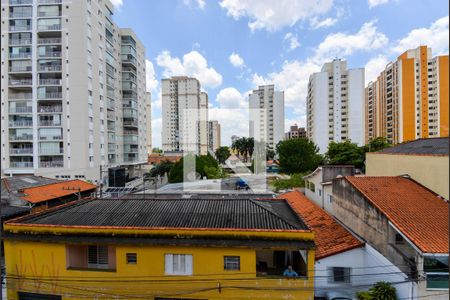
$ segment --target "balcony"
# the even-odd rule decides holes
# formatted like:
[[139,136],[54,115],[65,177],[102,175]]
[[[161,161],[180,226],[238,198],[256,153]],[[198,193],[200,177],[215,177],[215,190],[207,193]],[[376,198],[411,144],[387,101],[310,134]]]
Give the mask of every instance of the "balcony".
[[16,26],[12,25],[14,26],[9,26],[9,31],[13,32],[26,31],[31,31],[32,27],[31,25],[23,26]]
[[29,12],[10,12],[9,17],[10,18],[15,18],[28,19],[32,18],[32,14],[30,10]]
[[38,40],[38,44],[44,45],[51,44],[61,44],[62,40],[61,38],[39,38]]
[[124,153],[138,153],[139,151],[138,147],[136,146],[137,147],[133,147],[129,145],[124,145]]
[[138,137],[137,133],[132,134],[134,135],[125,135],[124,133],[124,137],[123,140],[125,144],[138,144]]
[[9,140],[12,141],[32,141],[33,139],[33,135],[31,134],[27,134],[17,135],[13,134],[9,136]]
[[10,7],[12,5],[31,5],[33,2],[33,0],[9,0]]
[[33,162],[17,162],[11,161],[10,163],[10,167],[13,168],[32,168],[33,166]]
[[133,55],[129,55],[125,54],[126,55],[121,55],[121,60],[123,64],[131,64],[136,66],[137,62],[135,57]]
[[32,43],[31,39],[10,39],[9,41],[9,45],[11,46],[20,45],[31,45]]
[[53,24],[51,25],[39,25],[38,27],[38,31],[57,31],[61,30],[61,24]]
[[10,73],[17,72],[31,72],[32,70],[32,66],[30,65],[24,65],[20,66],[21,65],[17,66],[13,66],[9,67],[9,71]]
[[61,79],[57,79],[49,78],[47,79],[40,79],[39,81],[39,85],[60,85],[62,84],[62,80]]
[[32,113],[32,107],[27,106],[23,107],[11,107],[10,105],[9,109],[9,113],[13,114],[16,113]]
[[45,105],[38,107],[38,113],[62,113],[62,106],[54,105],[43,106]]
[[39,0],[38,3],[41,4],[61,4],[62,2],[62,0]]
[[11,93],[8,95],[9,99],[14,100],[31,100],[32,98],[32,93]]
[[40,137],[39,135],[39,140],[45,141],[44,140],[48,141],[52,141],[61,140],[63,139],[62,135],[41,135]]
[[9,79],[9,86],[31,86],[32,84],[32,79]]
[[28,52],[25,52],[21,53],[9,53],[9,58],[12,59],[31,59],[32,55],[33,54]]
[[54,71],[60,72],[62,69],[62,65],[39,65],[38,69],[39,71],[50,72],[56,72]]
[[64,167],[64,162],[62,161],[42,161],[39,163],[39,167],[44,168],[60,168]]
[[61,120],[39,120],[39,126],[48,127],[62,126]]
[[62,155],[64,153],[64,149],[62,148],[42,148],[39,150],[39,154],[42,155]]
[[33,125],[33,124],[32,120],[18,120],[16,121],[9,121],[9,127],[32,127]]
[[62,99],[62,92],[48,92],[50,93],[46,93],[38,95],[38,99],[40,100],[45,99]]
[[8,152],[12,155],[18,155],[29,154],[33,154],[33,148],[10,148],[10,152]]
[[58,12],[58,13],[42,11],[39,11],[38,13],[38,17],[60,17],[61,15],[61,11]]
[[46,51],[48,52],[40,53],[39,54],[39,58],[57,58],[61,57],[61,51]]
[[124,119],[123,121],[123,125],[125,126],[138,127],[138,120],[136,119]]

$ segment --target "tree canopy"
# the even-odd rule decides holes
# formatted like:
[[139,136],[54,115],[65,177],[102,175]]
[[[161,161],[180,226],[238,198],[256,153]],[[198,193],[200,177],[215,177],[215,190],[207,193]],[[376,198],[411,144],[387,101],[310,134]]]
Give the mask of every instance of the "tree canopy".
[[[220,178],[219,173],[220,175],[221,171],[217,162],[212,156],[208,154],[208,155],[199,156],[195,156],[195,172],[201,177],[206,177],[209,179]],[[185,157],[184,157],[176,163],[174,165],[170,172],[168,180],[169,180],[169,183],[174,183],[183,182],[184,179],[183,174],[183,166]]]
[[165,160],[156,165],[149,171],[149,175],[150,177],[163,176],[167,173],[167,174],[170,173],[171,170],[174,165],[174,163],[170,161],[166,160]]
[[323,158],[318,152],[318,147],[311,141],[305,138],[296,138],[298,139],[293,139],[281,141],[277,144],[276,150],[279,156],[279,167],[281,172],[289,174],[300,173],[313,170],[323,162]]
[[216,149],[215,154],[217,160],[220,164],[224,164],[227,159],[231,156],[231,153],[229,147],[225,146],[223,146]]

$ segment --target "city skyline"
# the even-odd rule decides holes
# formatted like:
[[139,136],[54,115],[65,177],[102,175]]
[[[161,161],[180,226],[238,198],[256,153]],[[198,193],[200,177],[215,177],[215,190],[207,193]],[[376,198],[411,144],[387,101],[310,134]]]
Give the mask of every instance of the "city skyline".
[[[258,12],[270,7],[270,2],[260,1],[256,4],[247,1],[237,4],[233,1],[206,2],[200,1],[135,2],[115,0],[116,8],[114,19],[122,27],[132,27],[141,38],[147,50],[147,85],[152,94],[153,146],[161,147],[160,135],[161,125],[161,105],[160,80],[173,75],[197,76],[210,99],[210,117],[222,123],[222,144],[230,144],[232,134],[241,135],[248,131],[247,121],[238,127],[232,122],[222,122],[233,116],[246,114],[235,110],[219,115],[215,108],[223,107],[236,109],[248,108],[248,93],[261,84],[275,84],[278,90],[285,91],[286,113],[285,131],[294,123],[305,126],[306,111],[305,106],[307,83],[311,73],[319,71],[323,63],[337,57],[347,60],[349,68],[366,68],[365,84],[374,79],[385,67],[388,62],[393,61],[404,51],[423,45],[431,47],[434,55],[448,54],[448,14],[444,13],[448,8],[448,3],[441,1],[411,5],[406,1],[360,1],[356,2],[328,1],[319,1],[313,11],[300,1],[298,7],[288,1],[279,3],[280,9],[273,9],[273,16],[266,18]],[[396,22],[397,11],[402,11],[402,22]]]

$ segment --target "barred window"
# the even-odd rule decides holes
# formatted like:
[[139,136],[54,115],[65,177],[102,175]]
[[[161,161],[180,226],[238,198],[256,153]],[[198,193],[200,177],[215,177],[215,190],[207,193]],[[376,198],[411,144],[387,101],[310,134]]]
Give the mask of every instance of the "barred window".
[[107,269],[108,267],[108,246],[93,245],[89,245],[88,248],[88,267],[91,268],[102,268]]
[[332,267],[328,269],[328,278],[330,283],[350,283],[351,281],[351,268],[345,267]]
[[224,270],[240,270],[240,257],[238,256],[224,256]]
[[127,264],[137,264],[137,254],[135,253],[126,253],[126,256]]

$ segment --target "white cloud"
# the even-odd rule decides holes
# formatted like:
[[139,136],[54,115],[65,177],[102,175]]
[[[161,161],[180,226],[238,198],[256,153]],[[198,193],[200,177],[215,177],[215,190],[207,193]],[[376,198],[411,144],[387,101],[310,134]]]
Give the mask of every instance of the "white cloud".
[[383,55],[379,55],[369,60],[365,66],[365,82],[366,86],[370,81],[375,81],[380,74],[385,68],[389,61],[387,57]]
[[372,8],[376,6],[378,6],[382,4],[385,4],[389,2],[389,0],[368,0],[369,7]]
[[205,0],[183,0],[183,4],[191,8],[198,8],[202,10],[205,8],[206,4]]
[[216,100],[219,105],[220,108],[230,108],[234,109],[239,108],[248,108],[248,104],[247,97],[246,95],[242,94],[235,88],[231,87],[229,87],[222,89],[217,95]]
[[402,39],[401,38],[393,48],[392,46],[392,51],[398,54],[410,49],[416,48],[421,45],[426,45],[432,48],[433,54],[440,55],[449,52],[449,16],[447,16],[439,19],[432,23],[429,28],[421,28],[415,29],[409,32],[407,36]]
[[111,2],[116,9],[119,9],[123,4],[123,0],[111,0]]
[[320,63],[338,56],[348,56],[352,54],[356,51],[363,51],[379,49],[387,45],[389,41],[387,37],[384,33],[378,31],[374,21],[364,24],[356,34],[348,34],[340,32],[331,34],[326,37],[323,42],[320,43],[316,50],[315,59]]
[[158,81],[156,78],[156,76],[153,64],[150,60],[146,59],[146,87],[147,91],[154,93],[156,90],[158,86]]
[[233,52],[229,57],[229,60],[232,65],[237,68],[241,68],[245,66],[244,60],[239,56],[239,54]]
[[330,27],[336,24],[338,20],[337,18],[333,18],[329,17],[325,19],[321,20],[318,19],[320,18],[314,17],[310,19],[310,28],[313,29],[325,28]]
[[288,44],[289,51],[291,51],[299,47],[300,45],[300,43],[298,41],[297,36],[295,36],[290,32],[285,35],[283,40],[287,42]]
[[290,62],[284,62],[281,72],[275,73],[277,72],[271,73],[264,77],[255,73],[253,76],[252,81],[254,85],[275,84],[275,88],[278,90],[284,91],[285,97],[285,106],[293,108],[299,108],[304,111],[306,95],[307,95],[307,88],[309,77],[314,72],[320,71],[321,66],[311,61],[301,62],[303,61],[292,61]]
[[315,16],[327,13],[331,8],[333,4],[333,0],[298,0],[294,1],[290,0],[278,0],[275,5],[274,0],[222,0],[219,5],[227,11],[227,15],[232,17],[236,20],[246,16],[249,20],[248,25],[252,31],[262,29],[270,31],[275,31],[286,26],[292,26],[299,21],[308,19]]
[[178,57],[172,57],[169,51],[165,50],[160,53],[156,58],[157,65],[163,68],[163,77],[180,76],[191,76],[198,79],[203,87],[218,87],[222,82],[222,75],[217,72],[214,68],[208,66],[207,61],[202,54],[194,50],[184,55],[181,61]]
[[156,118],[152,119],[152,147],[161,147],[162,145],[161,138],[162,140],[162,118],[160,117],[158,118]]
[[221,144],[231,146],[231,135],[244,136],[248,136],[249,132],[249,124],[248,107],[246,108],[237,109],[233,109],[213,108],[208,110],[208,118],[211,120],[218,120],[221,126]]

